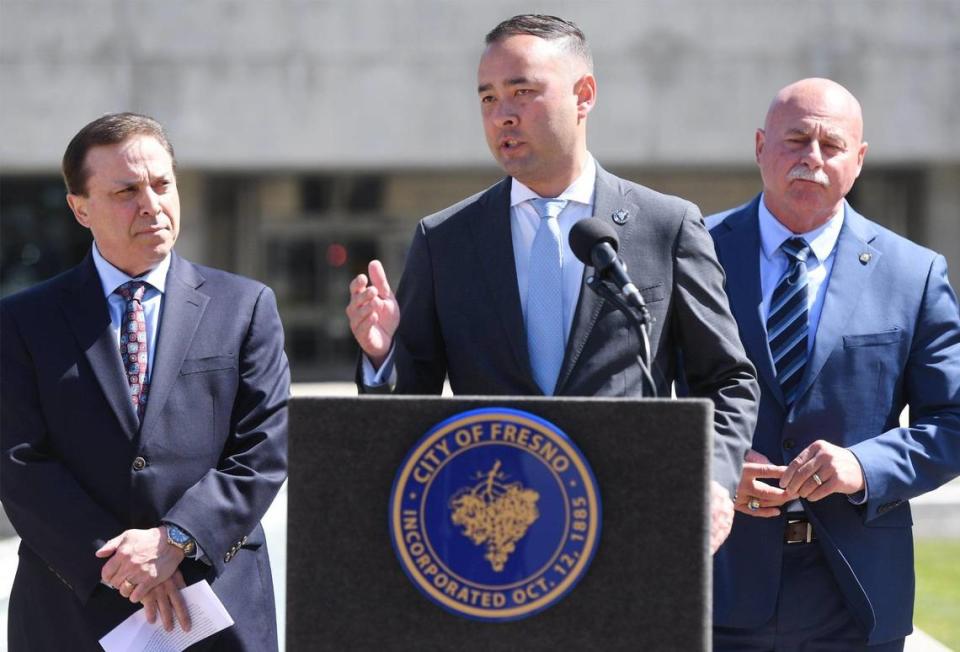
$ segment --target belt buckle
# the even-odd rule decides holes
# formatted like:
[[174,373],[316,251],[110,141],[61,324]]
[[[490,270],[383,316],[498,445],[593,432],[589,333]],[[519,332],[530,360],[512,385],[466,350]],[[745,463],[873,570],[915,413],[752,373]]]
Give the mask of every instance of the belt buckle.
[[794,519],[786,521],[788,526],[799,524],[805,525],[804,532],[802,538],[796,539],[787,539],[786,544],[810,543],[814,540],[813,535],[813,528],[811,522],[806,519]]

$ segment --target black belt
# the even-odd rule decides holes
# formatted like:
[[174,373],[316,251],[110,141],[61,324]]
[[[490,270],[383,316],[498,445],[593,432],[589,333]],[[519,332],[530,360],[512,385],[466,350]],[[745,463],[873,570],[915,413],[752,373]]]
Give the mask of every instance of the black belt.
[[812,525],[806,517],[799,515],[795,517],[788,515],[784,533],[784,543],[788,544],[809,543],[817,539]]

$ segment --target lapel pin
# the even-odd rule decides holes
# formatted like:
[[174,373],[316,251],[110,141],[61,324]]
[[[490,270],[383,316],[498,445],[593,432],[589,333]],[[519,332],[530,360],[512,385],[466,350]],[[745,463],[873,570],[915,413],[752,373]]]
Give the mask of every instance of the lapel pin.
[[859,256],[859,260],[861,264],[866,265],[871,259],[871,254],[867,253],[861,253]]
[[612,219],[616,224],[621,225],[625,224],[629,218],[629,214],[625,209],[620,209],[615,212],[611,214]]

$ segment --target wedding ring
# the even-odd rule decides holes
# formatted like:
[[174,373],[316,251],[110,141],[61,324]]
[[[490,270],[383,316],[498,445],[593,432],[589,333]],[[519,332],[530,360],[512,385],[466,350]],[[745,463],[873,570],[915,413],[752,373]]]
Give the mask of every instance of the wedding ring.
[[760,507],[760,501],[756,498],[752,498],[747,504],[748,508],[752,511],[757,511]]
[[819,486],[823,484],[823,481],[817,473],[813,473],[812,477],[816,484]]

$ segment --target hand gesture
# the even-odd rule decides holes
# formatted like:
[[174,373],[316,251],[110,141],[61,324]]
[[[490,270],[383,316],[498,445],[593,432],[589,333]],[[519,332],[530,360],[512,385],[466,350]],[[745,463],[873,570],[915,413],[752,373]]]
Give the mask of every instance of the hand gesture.
[[734,506],[736,510],[747,515],[766,518],[778,516],[782,511],[778,508],[788,502],[797,498],[796,494],[760,481],[762,479],[781,479],[787,467],[772,464],[766,456],[751,449],[745,456],[745,462],[741,478],[734,501]]
[[787,467],[785,472],[780,479],[780,486],[787,491],[814,502],[834,493],[853,494],[863,490],[865,486],[863,474],[859,461],[851,451],[823,440],[818,440],[799,453]]
[[361,273],[350,282],[350,301],[346,309],[352,333],[361,348],[377,369],[381,366],[391,348],[400,317],[399,306],[392,292],[382,265],[378,260],[372,260],[368,267],[369,277]]

